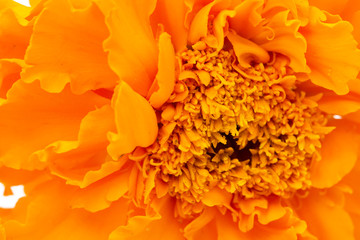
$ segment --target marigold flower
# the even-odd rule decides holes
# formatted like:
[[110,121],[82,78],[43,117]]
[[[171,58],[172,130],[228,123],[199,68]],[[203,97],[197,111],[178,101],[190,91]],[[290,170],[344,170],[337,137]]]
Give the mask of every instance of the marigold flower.
[[352,0],[342,2],[332,1],[270,0],[120,0],[32,0],[29,8],[8,0],[2,0],[0,6],[0,180],[8,189],[14,185],[24,185],[26,196],[12,209],[0,209],[0,238],[5,239],[203,239],[360,239],[360,189],[357,183],[360,170],[360,49],[360,4]]

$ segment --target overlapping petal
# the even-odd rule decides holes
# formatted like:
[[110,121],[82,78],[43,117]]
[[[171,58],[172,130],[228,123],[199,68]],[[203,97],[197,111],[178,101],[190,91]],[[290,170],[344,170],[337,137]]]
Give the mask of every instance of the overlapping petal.
[[356,78],[360,68],[360,51],[356,48],[357,43],[351,33],[353,29],[352,25],[348,22],[342,21],[338,18],[329,14],[322,12],[318,8],[311,7],[309,11],[309,24],[301,29],[300,31],[304,36],[307,42],[307,51],[306,53],[307,65],[311,68],[310,79],[313,83],[322,87],[332,90],[338,94],[346,94],[349,90],[347,84],[347,82]]
[[155,1],[146,1],[138,0],[134,1],[126,0],[126,1],[116,1],[116,7],[107,18],[107,25],[110,31],[110,36],[104,44],[104,48],[109,52],[109,65],[114,72],[118,75],[120,79],[130,85],[135,91],[144,96],[146,96],[156,74],[157,58],[157,49],[155,39],[152,33],[149,21],[150,16],[154,10],[155,6]]
[[335,123],[336,129],[334,130],[324,139],[321,151],[321,160],[314,162],[311,171],[312,186],[319,188],[327,188],[331,187],[337,183],[347,174],[352,170],[358,158],[360,147],[359,140],[360,142],[359,126],[348,121],[341,120]]
[[0,104],[7,98],[6,96],[8,91],[15,82],[20,79],[20,76],[21,68],[19,65],[19,61],[15,60],[7,60],[1,59],[0,62],[0,72],[1,70],[0,77]]
[[176,51],[180,51],[186,48],[187,42],[187,30],[185,26],[185,14],[186,10],[185,1],[178,0],[172,1],[162,0],[158,0],[153,14],[151,17],[151,21],[154,25],[152,26],[153,32],[157,32],[159,27],[158,23],[163,24],[165,32],[168,32],[172,37],[172,41],[174,45]]
[[175,200],[167,197],[164,198],[157,200],[152,204],[152,209],[147,209],[146,215],[140,216],[135,216],[129,219],[128,223],[124,226],[119,227],[110,234],[109,240],[118,240],[122,239],[127,240],[138,240],[153,239],[156,235],[156,239],[163,240],[169,239],[180,240],[184,238],[181,232],[182,227],[184,223],[179,222],[174,218]]
[[0,116],[7,116],[0,119],[0,130],[2,134],[0,150],[0,160],[1,164],[13,168],[36,169],[43,168],[46,164],[46,157],[36,153],[51,143],[60,140],[70,140],[75,139],[80,125],[81,119],[90,111],[105,104],[107,100],[93,93],[87,93],[83,95],[73,95],[67,87],[63,92],[56,94],[50,94],[41,89],[38,83],[27,84],[19,81],[16,82],[8,93],[8,98],[6,102],[0,106]]
[[[14,209],[1,209],[0,237],[12,239],[80,239],[249,239],[356,239],[359,235],[360,217],[358,180],[360,136],[360,89],[359,85],[360,53],[358,49],[360,8],[356,0],[341,2],[309,1],[350,22],[308,5],[307,1],[255,0],[238,1],[222,0],[146,1],[68,0],[31,0],[32,8],[25,8],[8,0],[0,2],[0,177],[8,192],[11,185],[24,184],[27,196],[19,201]],[[250,71],[256,65],[255,75],[263,76],[262,68],[280,59],[279,73],[270,76],[284,88],[282,94],[292,96],[296,88],[300,96],[313,96],[314,102],[310,103],[327,123],[322,135],[307,136],[316,138],[322,144],[308,147],[321,153],[321,158],[313,154],[307,186],[284,197],[268,193],[249,198],[220,184],[203,191],[200,197],[194,192],[175,192],[170,186],[169,168],[158,165],[147,158],[149,151],[156,151],[157,139],[173,131],[177,122],[171,122],[166,129],[163,117],[177,113],[181,121],[187,122],[192,115],[181,115],[180,98],[170,103],[169,112],[161,112],[175,91],[189,92],[186,85],[175,85],[177,80],[203,80],[215,74],[212,70],[216,68],[223,69],[223,63],[214,62],[209,71],[180,73],[183,59],[179,56],[182,51],[204,52],[204,44],[216,51],[232,49],[234,53],[231,64]],[[186,166],[187,156],[182,154],[180,158],[171,161],[184,161],[176,171],[193,177]],[[310,122],[300,120],[283,122],[286,129]],[[168,152],[181,151],[164,144],[162,151]],[[333,114],[343,115],[343,120],[331,120]],[[181,134],[176,133],[171,141],[181,141]],[[279,132],[271,142],[281,139],[283,134]],[[295,77],[289,81],[285,80],[287,73]],[[193,61],[187,68],[197,69]],[[292,109],[294,114],[305,109]],[[204,122],[195,122],[197,129]],[[217,178],[208,183],[217,184]],[[194,127],[189,120],[189,129]]]
[[230,212],[223,214],[216,209],[212,208],[211,209],[207,209],[196,219],[186,226],[184,236],[188,239],[199,239],[205,236],[209,239],[222,239],[227,240],[239,238],[248,240],[253,239],[298,239],[298,236],[304,233],[306,227],[305,223],[293,215],[293,213],[290,209],[286,209],[282,217],[273,220],[269,223],[264,225],[255,220],[255,224],[250,231],[245,231],[241,230],[236,222],[234,222]]
[[29,239],[30,236],[35,239],[106,239],[110,232],[117,226],[126,223],[126,215],[118,214],[118,212],[124,212],[128,210],[128,200],[122,199],[113,204],[111,209],[104,210],[93,214],[81,209],[73,210],[69,208],[68,201],[74,191],[74,187],[69,187],[58,181],[53,180],[44,182],[29,192],[27,198],[21,199],[17,206],[17,210],[22,209],[27,213],[25,217],[23,211],[18,212],[15,210],[7,216],[7,221],[4,225],[7,237],[18,239]]
[[28,46],[32,29],[30,25],[26,26],[20,24],[18,19],[15,14],[17,14],[11,9],[6,9],[0,12],[0,16],[1,20],[0,25],[0,58],[14,58],[23,59],[27,46]]
[[60,92],[69,82],[73,91],[79,94],[89,90],[101,88],[111,88],[115,86],[117,78],[107,64],[107,56],[102,47],[102,42],[108,37],[109,33],[105,24],[105,18],[97,5],[93,3],[84,9],[74,9],[68,1],[51,0],[46,3],[42,12],[36,20],[30,45],[26,53],[25,60],[27,66],[22,73],[22,77],[25,82],[31,82],[39,80],[43,89],[50,92]]
[[[11,9],[11,10],[15,15],[18,20],[22,25],[25,25],[29,22],[24,18],[30,13],[31,9],[31,8],[25,6],[14,1],[10,0],[2,0],[0,4],[0,12],[2,12],[7,11]],[[5,25],[6,23],[8,21],[5,21]]]
[[174,89],[175,83],[175,54],[174,49],[172,45],[170,35],[164,33],[159,36],[159,55],[158,72],[153,83],[149,92],[149,102],[154,108],[158,108],[169,99],[170,96]]
[[358,182],[358,180],[360,172],[360,162],[358,158],[357,161],[354,167],[351,172],[344,177],[341,181],[339,185],[344,185],[350,187],[350,191],[347,192],[345,196],[345,204],[344,209],[347,211],[351,218],[354,225],[355,239],[358,239],[360,236],[360,207],[358,203],[359,203],[360,199],[360,188]]
[[276,52],[282,54],[288,58],[290,62],[289,65],[294,71],[299,72],[311,72],[307,64],[307,60],[305,57],[305,53],[308,49],[307,48],[307,43],[303,36],[298,31],[300,27],[301,23],[301,19],[289,19],[289,15],[290,11],[282,11],[276,14],[270,18],[270,22],[266,26],[266,30],[261,31],[265,33],[268,31],[272,32],[263,36],[255,36],[254,39],[257,43],[267,51]]
[[337,188],[322,191],[316,190],[311,191],[309,195],[300,200],[300,206],[296,207],[295,208],[300,218],[306,221],[308,226],[308,230],[316,237],[319,239],[329,239],[329,240],[342,238],[343,239],[354,239],[354,227],[350,217],[343,207],[344,203],[343,192]]
[[[107,132],[115,130],[114,113],[109,105],[104,105],[104,106],[88,113],[81,121],[78,137],[78,141],[58,141],[48,146],[44,150],[42,154],[47,156],[50,171],[54,174],[62,178],[66,179],[68,184],[77,185],[81,187],[85,187],[118,169],[110,170],[111,168],[105,171],[107,167],[103,165],[110,161],[108,160],[106,148],[109,143],[107,139]],[[103,166],[103,171],[107,173],[97,179],[90,180],[90,179],[85,180],[87,173],[97,171]]]
[[89,185],[85,187],[76,190],[73,194],[70,203],[73,208],[77,208],[84,209],[91,212],[97,212],[106,209],[110,207],[112,203],[118,200],[123,197],[127,199],[130,186],[130,177],[132,168],[137,167],[132,164],[124,165],[123,166],[123,162],[109,162],[104,164],[100,170],[96,171],[91,171],[86,175],[84,180],[85,184],[89,182],[94,182]]
[[158,131],[156,115],[150,104],[140,95],[133,90],[131,88],[127,83],[121,82],[116,88],[112,103],[112,106],[115,112],[115,122],[117,133],[109,132],[108,137],[110,143],[108,147],[108,152],[114,159],[118,159],[123,154],[132,152],[137,146],[146,147],[153,143],[157,136]]

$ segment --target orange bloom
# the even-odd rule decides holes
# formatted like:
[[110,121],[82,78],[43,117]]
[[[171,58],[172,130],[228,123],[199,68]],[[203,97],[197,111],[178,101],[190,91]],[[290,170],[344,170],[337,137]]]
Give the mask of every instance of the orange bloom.
[[360,239],[360,189],[357,183],[360,170],[360,49],[360,5],[354,0],[343,1],[259,0],[135,0],[33,0],[29,8],[8,0],[2,0],[0,6],[0,180],[8,190],[12,185],[24,185],[26,197],[20,199],[14,209],[0,209],[0,239],[222,239]]

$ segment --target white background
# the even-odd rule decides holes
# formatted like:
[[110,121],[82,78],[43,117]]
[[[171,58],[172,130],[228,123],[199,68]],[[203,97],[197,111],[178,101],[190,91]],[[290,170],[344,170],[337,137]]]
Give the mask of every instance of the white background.
[[[24,191],[24,187],[22,186],[15,186],[11,187],[11,189],[13,193],[13,195],[5,196],[4,195],[5,188],[3,184],[0,183],[0,208],[13,208],[17,202],[19,198],[23,197],[25,196]],[[13,0],[26,6],[30,6],[29,4],[29,0]]]
[[14,0],[14,1],[22,4],[26,6],[30,6],[29,1],[30,0]]

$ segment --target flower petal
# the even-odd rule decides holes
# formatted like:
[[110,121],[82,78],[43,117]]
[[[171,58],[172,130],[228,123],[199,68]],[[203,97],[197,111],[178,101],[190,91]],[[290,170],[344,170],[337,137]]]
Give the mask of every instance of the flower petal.
[[360,188],[359,184],[360,168],[360,158],[358,158],[354,167],[352,171],[343,178],[339,184],[344,184],[350,187],[351,188],[351,192],[345,195],[345,209],[350,215],[353,221],[355,228],[354,227],[355,233],[355,239],[359,239],[360,237],[360,208],[359,204],[360,200]]
[[136,146],[146,147],[153,143],[157,136],[158,131],[156,115],[150,104],[140,95],[134,91],[125,82],[121,82],[116,88],[113,98],[112,106],[115,112],[115,120],[116,128],[118,133],[109,132],[108,137],[110,143],[108,147],[108,152],[113,159],[118,159],[122,154],[132,152]]
[[216,225],[218,232],[218,239],[226,240],[239,239],[250,240],[255,239],[274,240],[281,239],[294,240],[298,239],[298,234],[301,234],[305,229],[305,224],[293,216],[292,211],[288,210],[286,215],[278,222],[271,223],[266,225],[256,223],[253,229],[248,232],[244,232],[240,231],[236,223],[234,223],[230,214],[216,216]]
[[163,24],[165,32],[168,32],[171,36],[176,52],[180,52],[186,48],[187,40],[187,30],[185,27],[185,13],[186,7],[183,0],[178,0],[169,1],[165,0],[158,0],[154,13],[151,17],[151,21],[153,25],[153,31],[158,28],[158,24]]
[[[60,182],[56,181],[49,181],[39,185],[28,194],[27,197],[21,199],[6,221],[4,225],[7,237],[22,240],[29,239],[29,235],[34,239],[106,239],[111,231],[119,225],[125,224],[126,218],[126,214],[119,214],[119,212],[126,212],[128,208],[128,200],[122,199],[112,204],[111,208],[95,213],[90,213],[82,209],[74,209],[70,211],[68,201],[75,188],[67,186]],[[25,215],[27,219],[23,219]]]
[[282,206],[279,198],[275,197],[270,197],[265,200],[265,206],[264,201],[257,199],[244,199],[240,200],[239,205],[243,212],[241,213],[243,217],[240,217],[238,226],[241,231],[246,232],[252,230],[254,227],[255,220],[257,219],[259,223],[265,225],[269,223],[277,220],[283,217],[286,213],[286,209]]
[[325,10],[333,14],[340,14],[345,8],[349,1],[350,0],[337,1],[319,0],[309,0],[310,5],[318,7],[320,9]]
[[159,38],[159,53],[158,72],[151,88],[149,92],[150,97],[149,100],[150,104],[155,108],[161,107],[168,99],[173,91],[175,83],[175,54],[170,35],[166,33],[162,33]]
[[21,66],[17,63],[13,61],[1,59],[0,61],[0,106],[2,101],[1,99],[7,99],[6,95],[8,91],[15,82],[20,79]]
[[135,216],[129,219],[127,226],[121,226],[111,233],[109,240],[116,240],[120,239],[125,240],[144,240],[148,239],[167,240],[169,239],[174,240],[183,240],[184,238],[181,232],[182,224],[177,221],[174,217],[175,201],[177,200],[167,197],[161,199],[157,199],[153,204],[154,209],[155,213],[148,214],[145,216]]
[[14,12],[19,21],[22,25],[26,25],[28,22],[28,21],[24,19],[29,13],[31,9],[32,8],[27,7],[22,4],[16,2],[12,0],[2,0],[0,3],[0,11],[5,11],[9,9]]
[[211,207],[214,206],[230,206],[231,201],[232,197],[232,194],[228,192],[217,187],[211,190],[203,195],[202,202],[206,205]]
[[[349,215],[343,208],[341,204],[337,200],[332,197],[333,193],[328,191],[324,193],[318,190],[313,190],[305,199],[300,199],[300,208],[295,208],[300,218],[306,221],[308,225],[308,230],[319,239],[333,240],[344,239],[354,239],[354,230],[353,226],[352,221]],[[334,189],[333,191],[338,191]]]
[[19,23],[16,17],[14,12],[9,9],[0,12],[0,20],[1,18],[0,27],[0,58],[17,58],[21,59],[25,56],[25,51],[29,43],[31,33],[32,29],[32,26],[24,26]]
[[356,49],[357,44],[351,33],[353,29],[350,23],[336,19],[334,22],[334,17],[321,11],[311,6],[309,15],[310,21],[308,25],[300,29],[300,31],[304,36],[308,44],[306,55],[306,59],[311,70],[310,79],[313,83],[322,87],[332,90],[338,94],[346,94],[348,90],[347,82],[352,79],[355,79],[359,72],[360,68],[360,50]]
[[123,163],[119,162],[108,162],[103,165],[101,169],[97,171],[92,171],[88,173],[85,177],[84,182],[93,182],[92,184],[81,189],[76,190],[73,194],[71,202],[72,208],[83,208],[88,211],[95,212],[102,210],[109,207],[111,203],[120,199],[124,194],[128,192],[129,188],[129,177],[131,172],[129,167],[122,167]]
[[205,239],[213,240],[220,239],[218,236],[217,230],[214,219],[215,219],[217,212],[216,213],[217,210],[213,208],[205,208],[205,209],[201,214],[201,215],[196,218],[191,222],[184,228],[184,235],[188,240]]
[[351,22],[354,27],[354,29],[353,34],[355,39],[358,43],[358,48],[360,45],[360,10],[356,12],[355,12],[352,17],[350,21],[351,21]]
[[[355,112],[360,109],[360,78],[349,80],[348,84],[350,92],[345,95],[338,95],[334,92],[330,90],[325,89],[310,82],[311,81],[306,81],[298,85],[298,88],[306,92],[310,95],[315,95],[321,92],[322,96],[318,102],[319,108],[323,111],[329,114],[332,114],[344,116]],[[356,120],[353,117],[349,119]]]
[[335,123],[336,129],[327,135],[322,143],[321,154],[321,160],[317,162],[314,162],[311,168],[311,179],[313,187],[322,188],[328,188],[339,182],[347,173],[349,173],[354,166],[359,154],[359,143],[360,139],[359,128],[355,125],[345,120],[341,120]]
[[208,239],[219,239],[224,240],[241,239],[245,240],[260,239],[272,240],[281,239],[297,239],[298,234],[301,234],[305,231],[306,227],[305,223],[297,218],[289,208],[287,208],[286,213],[282,218],[266,225],[259,224],[255,219],[255,224],[253,229],[247,232],[240,230],[238,225],[229,211],[224,214],[220,213],[216,208],[207,208],[203,213],[189,224],[188,224],[184,230],[185,237],[190,240],[201,239],[205,236]]
[[343,116],[357,111],[360,110],[360,94],[355,93],[350,90],[350,92],[346,95],[342,95],[340,96],[333,93],[327,94],[322,97],[319,101],[318,104],[319,104],[319,108],[323,111],[330,114],[335,114]]
[[[213,22],[213,29],[214,35],[216,39],[216,45],[212,46],[213,47],[218,49],[218,50],[223,48],[224,46],[224,39],[226,32],[224,32],[226,26],[227,28],[228,26],[228,17],[233,17],[236,15],[236,11],[234,10],[223,10],[216,16]],[[210,46],[210,45],[208,42],[207,44]]]
[[257,34],[256,27],[262,20],[262,17],[259,11],[263,8],[264,2],[263,0],[247,0],[249,1],[244,1],[235,8],[236,14],[234,17],[229,19],[229,27],[235,31],[239,35],[244,38],[248,39],[255,36]]
[[261,62],[265,62],[269,61],[270,57],[268,53],[263,48],[259,46],[255,43],[238,35],[234,32],[233,33],[232,31],[228,33],[227,37],[233,46],[234,51],[236,55],[240,65],[244,67],[249,67],[252,60],[253,61]]
[[214,0],[213,1],[209,3],[198,11],[192,20],[189,31],[188,40],[190,44],[194,44],[200,40],[202,38],[207,36],[208,30],[208,22],[209,14],[212,8],[216,3],[218,1]]
[[[289,58],[290,60],[289,66],[296,72],[310,72],[309,68],[306,64],[305,54],[307,45],[306,41],[302,35],[298,32],[301,22],[300,20],[296,19],[289,20],[289,15],[290,11],[283,11],[276,14],[269,19],[269,22],[266,26],[266,28],[270,28],[274,35],[273,37],[269,39],[263,36],[263,39],[259,39],[259,37],[254,37],[254,42],[258,43],[261,47],[268,51],[273,52],[280,53]],[[265,33],[265,28],[263,30]]]
[[149,1],[139,0],[135,1],[129,0],[124,1],[116,1],[117,8],[112,11],[107,19],[107,24],[110,31],[110,37],[104,43],[105,50],[109,52],[109,64],[112,69],[119,77],[123,81],[130,85],[135,91],[144,96],[146,96],[156,74],[157,52],[156,43],[152,33],[149,18],[155,7],[156,1],[153,0]]
[[109,143],[106,132],[115,130],[114,115],[112,108],[108,105],[106,105],[89,113],[81,120],[80,128],[77,141],[58,141],[48,146],[41,152],[37,154],[46,155],[49,163],[49,168],[52,174],[56,175],[66,180],[67,184],[76,185],[81,187],[85,187],[96,181],[95,179],[91,180],[87,178],[87,174],[95,174],[98,169],[103,177],[104,177],[119,169],[110,170],[103,165],[107,159],[107,153],[106,148]]
[[67,87],[63,92],[56,94],[51,94],[46,92],[41,89],[38,83],[26,84],[18,80],[12,87],[8,94],[8,99],[4,104],[0,106],[0,115],[5,117],[0,118],[0,130],[1,134],[0,141],[0,163],[6,166],[14,168],[35,169],[41,168],[45,165],[46,158],[42,158],[35,153],[55,141],[75,139],[82,118],[90,111],[105,104],[106,100],[93,93],[88,93],[81,95],[73,95]]
[[31,189],[30,185],[32,185],[31,182],[36,182],[38,176],[44,175],[44,171],[30,170],[32,171],[14,169],[2,166],[1,168],[0,166],[0,182],[5,185],[5,193],[9,187],[16,185],[26,185],[26,189]]
[[68,1],[54,0],[48,2],[35,23],[33,35],[25,59],[27,66],[24,70],[22,77],[25,82],[32,82],[36,80],[40,80],[42,88],[50,92],[60,92],[69,81],[72,89],[75,93],[80,94],[89,90],[101,88],[109,88],[114,86],[117,80],[116,76],[110,69],[107,64],[107,56],[102,47],[102,43],[108,35],[108,32],[104,20],[104,16],[96,5],[92,3],[87,9],[73,9]]

